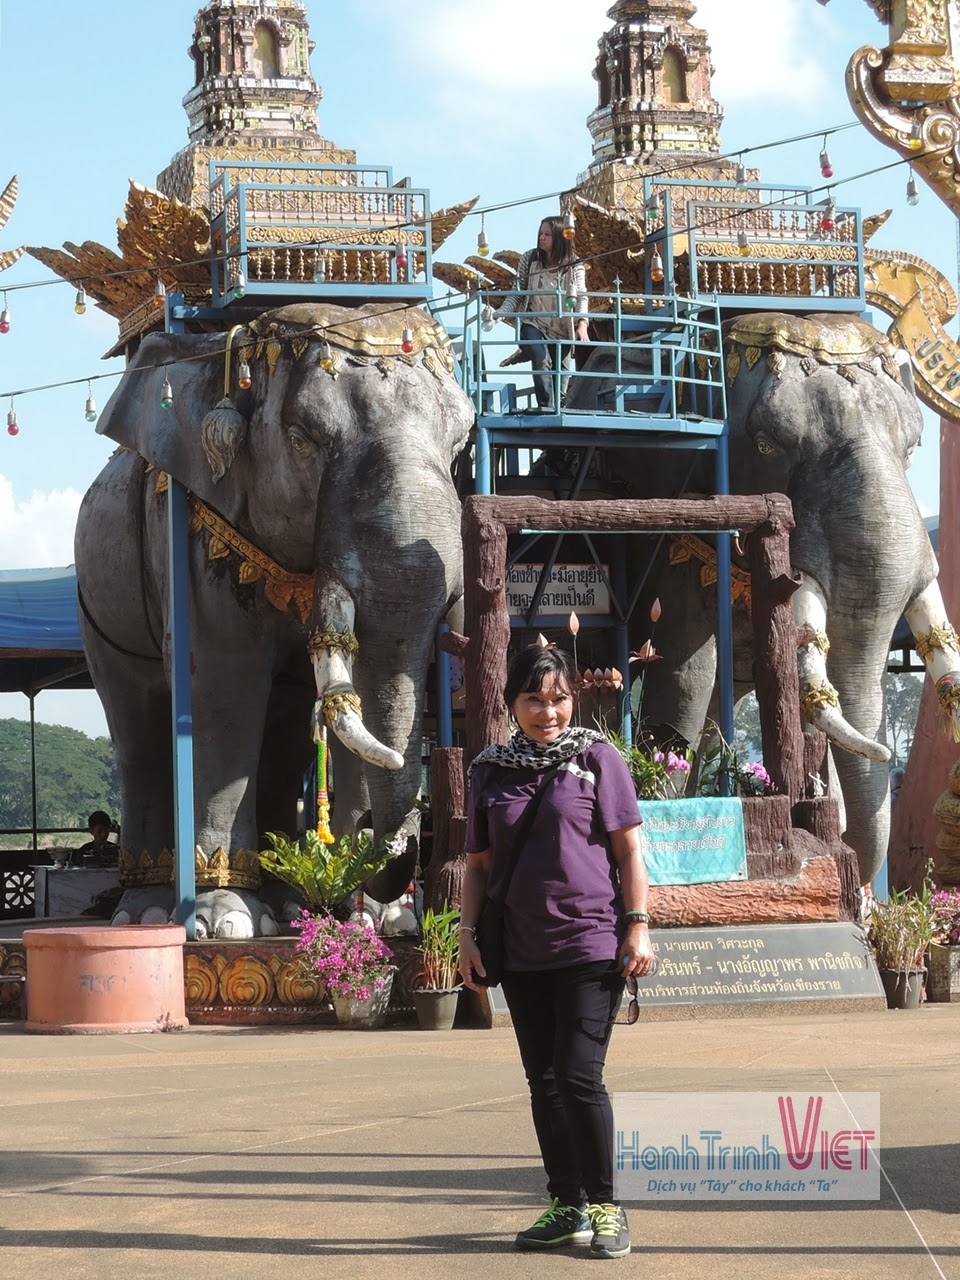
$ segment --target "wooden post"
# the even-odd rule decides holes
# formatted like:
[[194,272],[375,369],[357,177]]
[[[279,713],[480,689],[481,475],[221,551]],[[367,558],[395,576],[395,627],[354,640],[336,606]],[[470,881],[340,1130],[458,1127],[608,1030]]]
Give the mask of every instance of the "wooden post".
[[504,579],[507,551],[507,529],[481,498],[471,497],[465,503],[462,520],[462,531],[464,548],[465,626],[469,644],[464,654],[464,675],[467,710],[466,733],[466,759],[468,763],[488,744],[507,740],[502,694],[506,676],[510,629]]
[[[439,909],[445,900],[459,906],[463,872],[463,845],[465,818],[463,751],[459,748],[435,748],[431,754],[431,805],[433,828],[433,844],[431,856],[425,875],[424,894],[426,905]],[[453,824],[458,824],[456,842],[453,837]]]

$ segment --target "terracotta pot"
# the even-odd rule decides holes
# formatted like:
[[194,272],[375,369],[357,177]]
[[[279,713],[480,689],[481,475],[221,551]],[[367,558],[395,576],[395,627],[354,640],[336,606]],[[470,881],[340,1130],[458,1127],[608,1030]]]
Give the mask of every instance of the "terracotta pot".
[[24,931],[27,975],[27,1033],[87,1034],[179,1030],[189,1026],[185,1015],[183,950],[185,931],[181,925],[145,925],[126,927],[94,927],[31,929]]

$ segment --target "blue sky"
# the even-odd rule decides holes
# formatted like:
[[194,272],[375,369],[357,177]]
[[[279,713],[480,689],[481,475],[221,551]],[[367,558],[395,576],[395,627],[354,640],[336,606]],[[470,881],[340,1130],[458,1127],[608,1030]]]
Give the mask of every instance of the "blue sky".
[[[542,201],[486,217],[493,248],[532,245],[536,226],[591,158],[585,118],[597,103],[592,67],[610,0],[422,0],[402,6],[391,0],[309,0],[314,75],[323,88],[320,131],[367,163],[386,163],[431,191],[435,208],[476,194],[484,205],[542,194]],[[181,99],[193,82],[189,46],[198,0],[49,0],[41,9],[25,0],[0,0],[0,78],[5,102],[0,186],[17,173],[21,191],[15,213],[0,236],[0,248],[96,240],[112,248],[130,177],[149,185],[188,139]],[[696,20],[710,32],[716,71],[713,89],[726,110],[722,144],[729,152],[851,121],[844,86],[845,63],[860,45],[883,42],[887,33],[863,0],[701,0]],[[83,418],[86,385],[18,397],[19,437],[0,436],[0,567],[29,567],[72,562],[72,530],[80,498],[111,449]],[[0,339],[0,391],[38,386],[119,368],[100,359],[115,337],[115,323],[90,305],[82,318],[73,313],[74,289],[60,284],[8,293],[13,329]],[[895,211],[874,244],[919,253],[956,282],[956,222],[923,185],[918,208],[905,205],[906,170],[836,187],[838,204]],[[746,158],[761,166],[765,180],[819,185],[819,138]],[[859,127],[829,140],[836,181],[895,159]],[[95,695],[44,693],[37,701],[39,719],[105,732]],[[937,511],[938,427],[931,415],[911,475],[924,515]],[[7,288],[53,278],[27,256],[0,277]],[[477,224],[469,221],[440,256],[459,259],[475,249]],[[0,715],[26,715],[26,699],[0,694]],[[93,385],[98,405],[105,403],[114,382]]]

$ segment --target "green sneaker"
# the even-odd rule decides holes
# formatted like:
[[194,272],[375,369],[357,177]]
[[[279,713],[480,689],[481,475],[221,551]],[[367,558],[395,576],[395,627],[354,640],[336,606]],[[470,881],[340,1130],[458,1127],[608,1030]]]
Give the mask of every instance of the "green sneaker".
[[594,1257],[607,1258],[618,1258],[628,1255],[631,1250],[631,1241],[625,1212],[619,1205],[607,1204],[589,1204],[586,1211],[593,1228],[593,1234],[591,1244],[591,1253]]
[[551,1248],[589,1241],[594,1236],[594,1229],[584,1207],[563,1204],[555,1198],[550,1207],[544,1211],[532,1226],[516,1235],[515,1246],[523,1250]]

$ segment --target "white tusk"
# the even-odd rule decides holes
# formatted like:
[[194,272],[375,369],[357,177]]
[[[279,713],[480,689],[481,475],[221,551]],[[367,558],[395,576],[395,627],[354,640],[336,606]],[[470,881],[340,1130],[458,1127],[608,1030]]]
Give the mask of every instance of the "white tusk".
[[[381,743],[368,731],[363,723],[359,700],[353,687],[352,654],[344,646],[326,645],[315,634],[311,638],[311,652],[319,703],[318,712],[348,750],[370,763],[395,772],[403,767],[404,759],[401,754]],[[339,637],[352,636],[355,612],[352,600],[340,594],[326,591],[322,615],[326,623],[325,636],[332,631]]]
[[795,618],[798,626],[810,625],[817,637],[798,648],[798,667],[802,716],[826,735],[835,746],[869,759],[884,762],[892,758],[888,747],[859,733],[843,716],[836,691],[827,679],[826,652],[829,647],[826,633],[827,617],[826,600],[818,583],[807,575],[801,574],[801,584],[793,598]]

